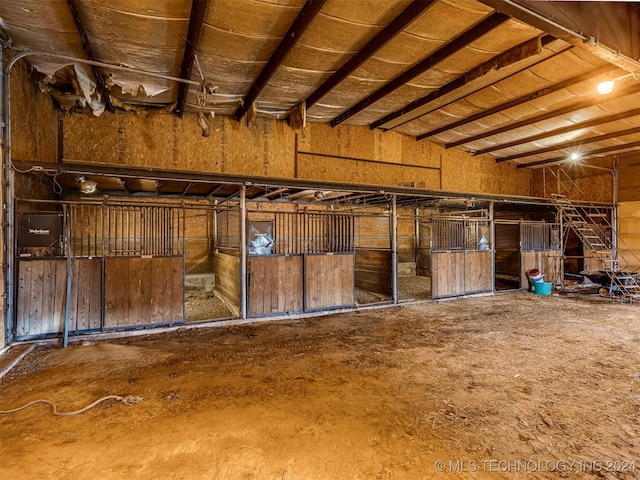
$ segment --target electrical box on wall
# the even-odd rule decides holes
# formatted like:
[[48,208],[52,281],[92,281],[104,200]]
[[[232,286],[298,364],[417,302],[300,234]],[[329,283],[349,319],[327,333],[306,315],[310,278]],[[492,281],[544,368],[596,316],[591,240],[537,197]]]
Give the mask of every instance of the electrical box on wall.
[[58,256],[62,255],[62,243],[63,217],[61,213],[35,213],[29,212],[19,214],[18,223],[19,227],[18,236],[18,254],[22,257],[31,257]]

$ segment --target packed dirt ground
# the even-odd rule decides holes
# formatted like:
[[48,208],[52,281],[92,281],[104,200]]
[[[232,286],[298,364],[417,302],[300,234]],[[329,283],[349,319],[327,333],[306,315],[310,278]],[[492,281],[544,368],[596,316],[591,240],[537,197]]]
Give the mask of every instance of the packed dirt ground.
[[77,410],[106,395],[131,395],[144,397],[141,403],[129,405],[110,399],[80,414],[66,417],[53,416],[49,406],[40,404],[0,417],[0,478],[23,479],[241,479],[248,480],[496,478],[503,479],[573,478],[638,479],[640,455],[640,306],[520,292],[509,294],[410,305],[290,321],[210,328],[184,328],[162,334],[73,343],[65,350],[56,345],[39,345],[1,379],[0,410],[7,410],[40,398],[55,402],[60,412]]

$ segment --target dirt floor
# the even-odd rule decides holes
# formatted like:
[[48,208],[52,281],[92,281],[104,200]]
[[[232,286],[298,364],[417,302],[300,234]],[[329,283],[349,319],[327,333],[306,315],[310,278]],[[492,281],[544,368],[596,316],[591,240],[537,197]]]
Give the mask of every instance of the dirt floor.
[[542,296],[522,292],[412,305],[282,322],[211,328],[182,328],[169,333],[71,344],[66,350],[54,345],[38,346],[1,379],[0,410],[7,410],[40,398],[55,402],[59,411],[75,411],[106,395],[131,395],[143,397],[142,403],[127,405],[111,399],[75,416],[55,417],[47,404],[0,416],[0,478],[21,479],[286,479],[405,479],[470,478],[529,479],[550,478],[637,479],[640,457],[640,306],[613,304],[596,297]]

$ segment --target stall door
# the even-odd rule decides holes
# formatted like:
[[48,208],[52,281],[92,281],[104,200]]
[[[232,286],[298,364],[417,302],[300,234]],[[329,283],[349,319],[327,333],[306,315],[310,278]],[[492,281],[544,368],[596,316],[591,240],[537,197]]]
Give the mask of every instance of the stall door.
[[442,298],[459,296],[467,294],[491,291],[492,287],[491,268],[492,255],[489,223],[487,219],[465,218],[438,218],[433,220],[431,259],[432,293],[432,298]]

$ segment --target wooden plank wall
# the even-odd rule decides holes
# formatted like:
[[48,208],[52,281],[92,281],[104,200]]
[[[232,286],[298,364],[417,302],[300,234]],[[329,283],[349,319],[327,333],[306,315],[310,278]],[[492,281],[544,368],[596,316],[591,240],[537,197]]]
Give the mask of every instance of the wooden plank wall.
[[[74,331],[97,330],[101,328],[102,306],[102,258],[83,258],[72,260],[72,273],[71,302],[69,312],[69,330]],[[62,288],[66,291],[66,283]],[[66,273],[64,282],[66,282]]]
[[333,307],[353,305],[355,301],[354,294],[354,254],[329,254],[307,255],[305,272],[306,280],[306,309],[310,310]]
[[248,315],[260,315],[276,313],[286,313],[299,312],[303,310],[303,255],[279,255],[264,257],[248,257]]
[[236,255],[217,252],[214,259],[215,269],[216,290],[219,296],[235,316],[239,315],[240,309],[240,257]]
[[491,291],[492,285],[492,280],[491,275],[492,271],[491,264],[492,259],[491,252],[483,251],[465,252],[466,259],[465,270],[465,293],[471,293]]
[[[18,261],[17,307],[16,312],[16,333],[18,337],[37,335],[56,334],[62,331],[63,327],[67,280],[67,259],[43,259],[43,260]],[[95,259],[75,259],[72,266],[73,272],[69,316],[69,331],[83,331],[101,328],[101,282],[101,259]]]
[[529,288],[529,282],[526,276],[526,272],[531,269],[538,269],[544,276],[544,281],[554,283],[561,277],[561,267],[562,257],[560,251],[541,251],[537,252],[531,251],[526,252],[522,252],[521,271],[521,288]]
[[105,303],[104,322],[105,328],[110,328],[134,325],[175,322],[183,320],[184,261],[182,256],[168,256],[166,257],[129,257],[109,258],[105,260]]
[[432,297],[437,298],[461,295],[465,294],[465,252],[436,252],[431,255],[432,263]]
[[50,259],[46,260],[18,261],[17,301],[16,312],[17,317],[16,332],[17,337],[61,332],[62,328],[66,291],[67,271],[67,263],[65,259]]
[[388,250],[357,248],[355,255],[355,286],[370,291],[390,296],[392,295],[392,252]]

